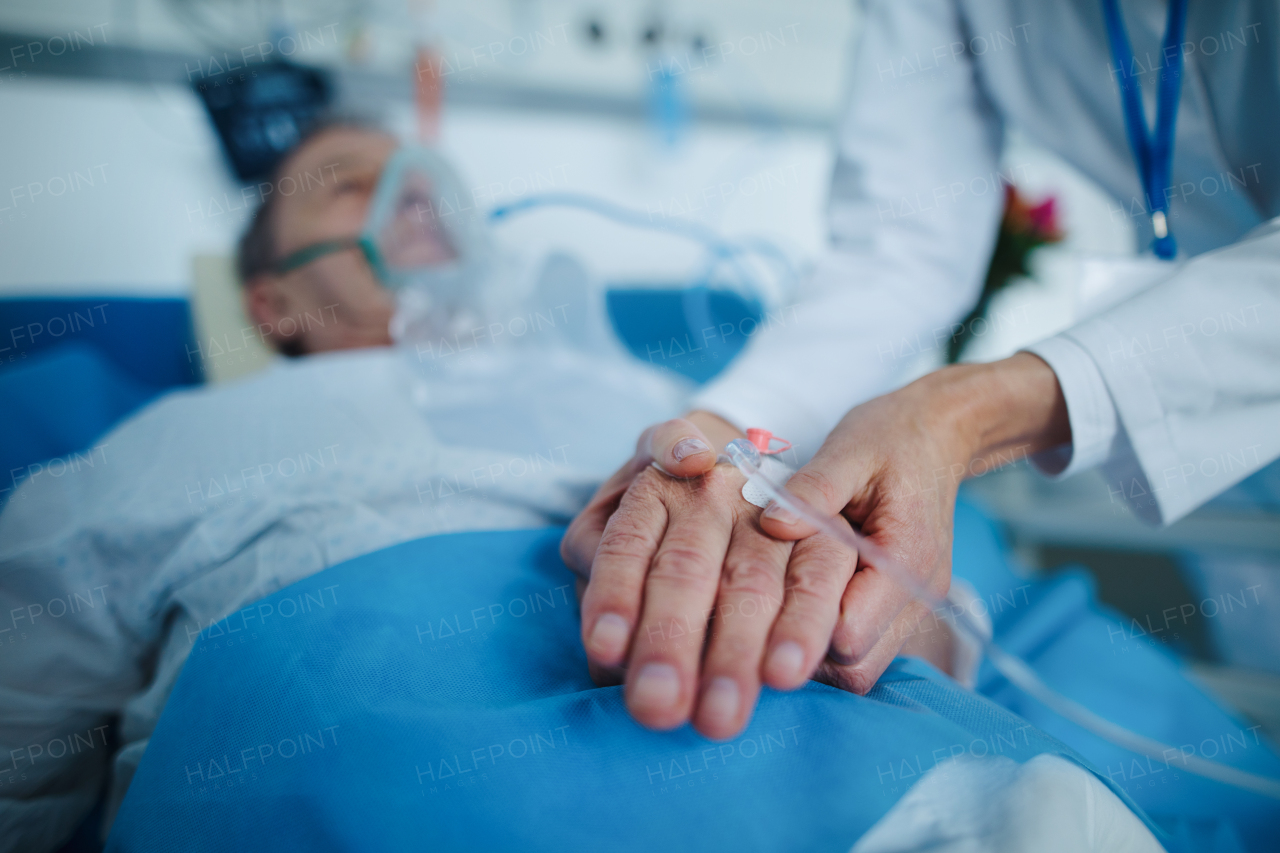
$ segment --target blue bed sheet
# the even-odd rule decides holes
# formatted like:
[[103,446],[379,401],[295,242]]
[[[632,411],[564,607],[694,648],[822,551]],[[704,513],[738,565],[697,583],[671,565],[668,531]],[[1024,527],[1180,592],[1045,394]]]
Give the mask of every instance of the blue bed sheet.
[[1171,626],[1162,626],[1157,613],[1139,622],[1098,603],[1092,578],[1082,569],[1064,571],[1045,581],[1030,581],[1016,572],[995,524],[963,500],[957,507],[952,572],[973,584],[992,618],[998,644],[1028,661],[1050,686],[1106,718],[1179,750],[1164,763],[1123,750],[1063,719],[1010,684],[984,661],[977,690],[1070,746],[1086,757],[1106,778],[1126,792],[1166,834],[1160,840],[1175,853],[1222,853],[1274,851],[1280,834],[1280,802],[1188,773],[1182,761],[1182,753],[1212,760],[1280,780],[1280,757],[1259,728],[1218,704],[1185,677],[1183,663],[1163,644]]
[[[586,675],[571,577],[556,555],[560,530],[448,535],[412,542],[333,567],[233,615],[203,631],[167,705],[113,829],[110,850],[317,849],[616,850],[846,850],[927,771],[956,748],[1026,759],[1045,751],[1076,757],[1142,814],[1173,853],[1269,851],[1280,825],[1277,803],[1188,774],[1174,759],[1164,766],[1123,752],[1063,721],[983,668],[979,696],[965,692],[923,663],[899,658],[866,698],[812,683],[794,695],[766,691],[745,735],[726,744],[710,743],[689,729],[655,734],[632,723],[617,688],[595,688]],[[1145,643],[1112,653],[1122,621],[1098,606],[1083,575],[1072,572],[1047,582],[1029,582],[1015,572],[993,523],[963,502],[957,510],[955,571],[978,588],[1002,644],[1027,658],[1047,681],[1086,705],[1153,738],[1259,773],[1280,777],[1280,760],[1257,730],[1214,703],[1184,678],[1175,658]]]
[[619,688],[596,688],[587,677],[571,576],[557,557],[561,530],[446,535],[408,543],[331,568],[209,627],[200,635],[139,767],[108,843],[109,850],[624,850],[846,850],[892,806],[921,774],[960,751],[1006,755],[1020,762],[1043,752],[1070,754],[1068,749],[987,700],[964,691],[925,664],[900,659],[866,698],[813,683],[795,694],[765,693],[748,731],[734,741],[713,744],[688,728],[662,734],[640,728],[626,713]]

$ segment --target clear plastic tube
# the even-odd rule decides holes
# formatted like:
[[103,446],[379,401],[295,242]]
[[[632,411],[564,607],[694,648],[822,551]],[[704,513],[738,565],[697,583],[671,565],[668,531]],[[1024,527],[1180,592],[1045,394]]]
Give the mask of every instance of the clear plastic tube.
[[[1100,716],[1048,686],[1026,662],[996,645],[972,618],[966,608],[959,608],[955,623],[978,642],[994,667],[1010,682],[1064,718],[1117,746],[1167,764],[1171,754],[1188,772],[1280,800],[1280,781],[1192,755],[1131,731]],[[849,525],[825,516],[769,478],[760,468],[761,454],[748,440],[738,439],[727,445],[724,455],[738,470],[775,502],[824,533],[856,550],[862,559],[893,578],[919,600],[936,610],[948,606],[948,602],[931,593],[914,575],[876,543],[862,536]],[[950,608],[953,615],[958,608]]]

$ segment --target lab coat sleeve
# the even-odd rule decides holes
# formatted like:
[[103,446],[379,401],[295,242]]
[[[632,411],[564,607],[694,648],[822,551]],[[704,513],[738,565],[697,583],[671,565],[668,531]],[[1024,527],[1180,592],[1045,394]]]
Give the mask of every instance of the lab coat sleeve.
[[1067,407],[1071,433],[1071,443],[1032,456],[1032,463],[1050,479],[1063,479],[1078,472],[1098,466],[1117,452],[1117,442],[1121,437],[1117,413],[1109,391],[1096,364],[1086,350],[1066,336],[1053,336],[1026,349],[1047,362],[1056,375]]
[[790,307],[767,314],[745,352],[717,379],[696,396],[691,407],[715,412],[741,428],[762,426],[792,441],[804,456],[812,453],[848,408],[897,386],[922,353],[944,350],[956,324],[976,302],[994,243],[1009,177],[998,172],[1003,129],[965,50],[965,27],[952,0],[869,0],[863,4],[863,28],[853,60],[850,97],[838,132],[837,155],[828,205],[829,246]]
[[[1087,353],[1098,370],[1091,388],[1081,382],[1063,383],[1073,433],[1078,422],[1070,399],[1108,398],[1115,408],[1118,426],[1104,469],[1112,499],[1125,499],[1138,516],[1155,523],[1170,523],[1280,457],[1280,222],[1277,218],[1237,243],[1192,259],[1167,280],[1060,335],[1054,353],[1066,343]],[[1087,456],[1094,458],[1098,439],[1092,438]]]

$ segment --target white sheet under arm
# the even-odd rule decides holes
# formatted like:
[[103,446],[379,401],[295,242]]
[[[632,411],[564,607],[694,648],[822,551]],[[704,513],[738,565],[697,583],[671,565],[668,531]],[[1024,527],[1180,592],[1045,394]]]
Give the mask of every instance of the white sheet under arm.
[[1084,853],[1089,850],[1110,853],[1157,853],[1164,849],[1137,816],[1102,782],[1078,765],[1057,755],[1042,754],[1020,765],[1006,757],[969,758],[942,764],[930,770],[852,849],[851,853],[1023,853]]

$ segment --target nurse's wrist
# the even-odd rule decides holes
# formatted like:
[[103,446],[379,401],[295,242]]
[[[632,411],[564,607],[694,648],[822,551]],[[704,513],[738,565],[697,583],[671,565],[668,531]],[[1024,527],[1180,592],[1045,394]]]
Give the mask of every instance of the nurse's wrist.
[[1009,358],[985,364],[957,365],[940,370],[921,380],[928,383],[929,392],[925,396],[928,417],[934,418],[936,433],[951,445],[950,456],[972,473],[979,473],[1069,442],[1071,438],[1070,425],[1064,398],[1055,373],[1042,359],[1028,352],[1020,352]]

